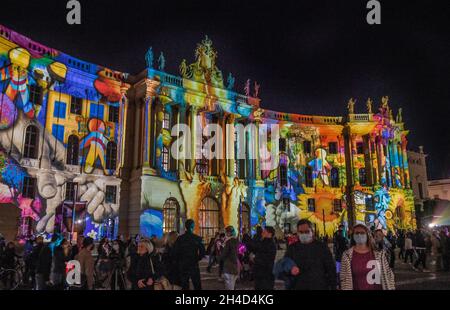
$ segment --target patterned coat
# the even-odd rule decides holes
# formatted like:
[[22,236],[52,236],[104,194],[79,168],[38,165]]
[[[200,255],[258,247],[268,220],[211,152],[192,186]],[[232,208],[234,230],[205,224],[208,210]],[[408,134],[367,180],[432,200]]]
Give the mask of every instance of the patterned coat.
[[[387,255],[386,251],[382,250],[382,251],[374,251],[375,258],[378,263],[378,267],[381,273],[381,284],[383,290],[395,290],[395,283],[394,274],[392,270],[389,266]],[[341,289],[344,290],[353,290],[353,280],[352,275],[351,264],[353,253],[353,248],[351,248],[344,252],[342,256],[340,273]]]

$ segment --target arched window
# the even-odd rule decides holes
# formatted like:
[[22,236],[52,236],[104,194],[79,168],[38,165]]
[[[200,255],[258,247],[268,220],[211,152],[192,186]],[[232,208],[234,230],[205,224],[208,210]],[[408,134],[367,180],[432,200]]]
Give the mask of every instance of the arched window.
[[203,239],[205,243],[210,241],[211,238],[214,237],[215,233],[220,230],[220,224],[219,220],[220,212],[219,206],[215,200],[209,197],[207,197],[202,200],[199,210],[199,229],[200,235]]
[[163,232],[166,233],[173,231],[175,231],[179,232],[180,215],[180,208],[178,202],[175,198],[170,198],[165,201],[165,202],[163,206]]
[[360,168],[359,171],[359,182],[361,186],[366,186],[367,184],[366,172],[365,168]]
[[306,167],[305,170],[305,186],[308,187],[313,187],[313,182],[312,171],[311,167]]
[[36,159],[38,155],[39,136],[38,133],[39,131],[37,127],[33,125],[31,125],[26,128],[25,137],[23,156],[26,158]]
[[116,168],[117,162],[117,148],[116,143],[112,142],[110,142],[107,144],[106,153],[106,169],[113,170],[117,169]]
[[239,220],[240,228],[240,232],[247,231],[245,232],[250,232],[251,223],[250,220],[250,212],[251,212],[250,208],[248,204],[244,202],[243,201],[240,205],[240,215]]
[[335,188],[339,187],[339,172],[338,168],[335,168],[335,167],[331,169],[331,186]]
[[75,135],[71,135],[68,137],[67,150],[66,163],[70,165],[76,165],[78,164],[79,152],[79,140],[77,136]]

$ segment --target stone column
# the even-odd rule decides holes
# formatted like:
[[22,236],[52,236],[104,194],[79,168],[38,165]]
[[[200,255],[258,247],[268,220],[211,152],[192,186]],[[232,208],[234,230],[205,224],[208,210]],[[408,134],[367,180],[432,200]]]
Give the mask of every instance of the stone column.
[[153,102],[157,99],[157,88],[160,84],[160,82],[148,79],[147,79],[145,84],[146,86],[146,91],[143,108],[144,110],[144,132],[143,130],[144,138],[144,142],[143,167],[146,174],[156,175],[156,172],[153,168],[153,163],[155,154],[154,150],[155,140],[155,132],[151,127],[155,128],[156,123],[152,116],[155,114]]
[[260,119],[255,121],[256,128],[256,132],[254,135],[254,144],[255,152],[253,153],[255,157],[254,161],[255,177],[256,180],[261,180],[261,175],[260,158],[259,131],[259,126],[261,123]]
[[191,141],[191,149],[190,168],[190,172],[193,173],[194,171],[196,160],[196,156],[198,151],[197,148],[197,132],[198,128],[197,120],[197,116],[199,109],[197,106],[191,106],[190,109],[190,119]]

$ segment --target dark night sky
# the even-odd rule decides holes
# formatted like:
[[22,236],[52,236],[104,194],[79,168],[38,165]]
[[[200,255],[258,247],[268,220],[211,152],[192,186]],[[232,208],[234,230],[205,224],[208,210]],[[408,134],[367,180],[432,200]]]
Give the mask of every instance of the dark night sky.
[[389,95],[393,111],[402,106],[406,127],[410,129],[409,144],[411,150],[423,144],[428,155],[429,178],[450,177],[450,131],[448,127],[450,116],[450,43],[449,36],[450,4],[449,0],[394,1],[380,0],[382,7],[382,25],[369,26],[366,22],[366,0],[262,1],[236,0],[184,1],[132,1],[80,0],[82,7],[82,24],[69,26],[66,22],[66,0],[53,1],[47,0],[36,1],[2,0],[0,8],[0,23],[45,44],[82,59],[133,74],[144,69],[144,54],[149,46],[153,46],[156,56],[163,50],[167,60],[166,71],[178,75],[178,66],[183,58],[193,62],[195,46],[207,33],[219,53],[218,66],[226,77],[230,71],[236,76],[236,89],[241,92],[246,78],[257,80],[261,85],[262,107],[287,112],[322,115],[345,114],[348,97],[357,98],[356,111],[364,113],[366,99],[370,96],[378,104],[382,95]]

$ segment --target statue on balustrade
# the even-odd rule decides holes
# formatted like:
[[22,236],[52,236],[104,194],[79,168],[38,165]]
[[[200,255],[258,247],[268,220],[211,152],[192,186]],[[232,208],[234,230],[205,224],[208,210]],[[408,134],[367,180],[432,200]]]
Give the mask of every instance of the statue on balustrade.
[[154,59],[152,47],[149,47],[149,48],[146,53],[145,56],[145,57],[147,68],[152,68],[153,66],[153,57]]

